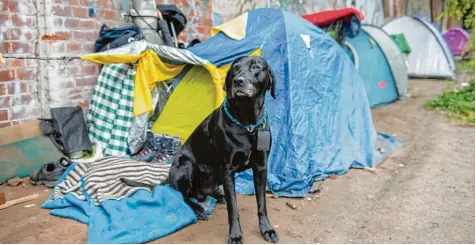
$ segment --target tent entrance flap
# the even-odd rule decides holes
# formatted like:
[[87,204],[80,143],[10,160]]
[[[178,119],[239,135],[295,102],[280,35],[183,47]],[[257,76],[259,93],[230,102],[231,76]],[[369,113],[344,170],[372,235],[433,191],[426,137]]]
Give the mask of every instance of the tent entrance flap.
[[215,87],[212,82],[212,78],[209,72],[206,68],[199,66],[194,66],[186,74],[168,100],[162,112],[157,120],[152,127],[152,131],[156,133],[166,133],[169,135],[180,136],[183,143],[201,122],[215,109],[216,97]]

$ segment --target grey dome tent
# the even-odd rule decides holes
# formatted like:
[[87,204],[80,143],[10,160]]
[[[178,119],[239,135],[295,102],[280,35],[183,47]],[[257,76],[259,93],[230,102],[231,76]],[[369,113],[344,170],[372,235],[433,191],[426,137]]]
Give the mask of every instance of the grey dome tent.
[[421,18],[417,17],[402,16],[386,23],[382,28],[385,31],[390,35],[403,33],[411,47],[412,51],[408,56],[408,61],[409,65],[408,70],[409,77],[424,78],[438,78],[455,79],[455,63],[449,48],[440,32],[429,22]]
[[408,81],[408,75],[404,56],[397,45],[389,35],[383,30],[376,26],[363,24],[362,28],[357,36],[346,39],[345,46],[350,50],[349,54],[354,62],[365,85],[370,106],[372,107],[391,103],[405,95],[407,91]]

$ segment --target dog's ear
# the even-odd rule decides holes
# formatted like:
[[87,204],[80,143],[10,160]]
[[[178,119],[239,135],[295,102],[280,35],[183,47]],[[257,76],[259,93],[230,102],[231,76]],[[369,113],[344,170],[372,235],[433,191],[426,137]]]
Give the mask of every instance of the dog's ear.
[[267,90],[270,90],[271,96],[274,98],[272,99],[276,99],[275,95],[275,91],[276,81],[274,74],[269,65],[267,64],[268,82],[268,86]]
[[224,83],[224,85],[223,89],[227,94],[228,96],[228,92],[231,92],[232,81],[233,77],[232,66],[234,65],[231,65],[227,72]]

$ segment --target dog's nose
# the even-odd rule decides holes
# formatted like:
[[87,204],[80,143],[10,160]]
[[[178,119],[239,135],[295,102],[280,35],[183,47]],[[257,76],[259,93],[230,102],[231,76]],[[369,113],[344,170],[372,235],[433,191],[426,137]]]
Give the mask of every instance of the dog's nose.
[[233,80],[238,84],[240,85],[244,84],[245,80],[244,77],[237,77]]

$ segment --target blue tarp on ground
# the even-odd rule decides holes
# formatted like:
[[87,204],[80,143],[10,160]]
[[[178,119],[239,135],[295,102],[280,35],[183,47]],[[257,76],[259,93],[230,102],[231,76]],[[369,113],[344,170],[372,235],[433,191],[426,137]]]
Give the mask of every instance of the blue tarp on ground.
[[[353,63],[341,47],[329,36],[317,27],[298,16],[278,9],[263,8],[248,12],[246,31],[246,37],[240,40],[232,40],[222,32],[190,49],[194,54],[210,61],[217,66],[228,64],[239,56],[247,55],[258,47],[262,48],[261,56],[268,61],[277,78],[276,101],[268,95],[265,102],[268,109],[273,142],[268,164],[268,186],[274,194],[284,196],[305,196],[314,180],[325,178],[332,174],[344,174],[351,168],[375,167],[388,156],[399,143],[390,136],[377,134],[372,121],[371,113],[364,85]],[[251,171],[237,174],[237,192],[245,194],[253,194]],[[381,154],[378,149],[381,145],[386,148]]]
[[[177,191],[167,185],[158,185],[150,192],[146,190],[138,190],[129,196],[116,200],[109,200],[103,201],[96,205],[94,200],[84,190],[84,177],[81,178],[83,189],[83,193],[86,199],[82,200],[72,193],[67,194],[62,198],[53,199],[54,192],[50,197],[43,205],[42,208],[51,209],[50,214],[55,216],[72,219],[88,225],[88,232],[87,243],[99,244],[122,243],[143,243],[163,237],[197,221],[196,216],[190,207],[185,203],[181,194]],[[201,205],[205,207],[208,215],[210,214],[217,201],[209,196]],[[72,164],[57,183],[61,183],[77,164]]]

